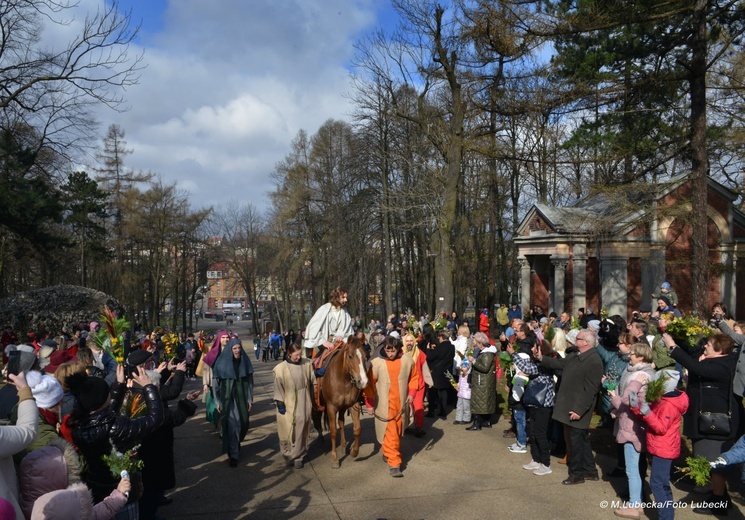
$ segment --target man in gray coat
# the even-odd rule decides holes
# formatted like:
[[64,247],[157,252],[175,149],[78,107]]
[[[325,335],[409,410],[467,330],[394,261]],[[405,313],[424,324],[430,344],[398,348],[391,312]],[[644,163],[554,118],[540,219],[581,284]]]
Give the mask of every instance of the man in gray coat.
[[594,461],[592,451],[588,436],[588,432],[603,374],[603,365],[602,360],[596,350],[596,335],[588,329],[582,329],[576,338],[577,354],[571,354],[564,358],[542,358],[538,352],[537,360],[545,367],[556,370],[563,370],[561,384],[557,393],[553,415],[554,420],[569,426],[571,449],[571,454],[568,465],[569,475],[561,484],[569,485],[583,483],[587,480],[600,480]]

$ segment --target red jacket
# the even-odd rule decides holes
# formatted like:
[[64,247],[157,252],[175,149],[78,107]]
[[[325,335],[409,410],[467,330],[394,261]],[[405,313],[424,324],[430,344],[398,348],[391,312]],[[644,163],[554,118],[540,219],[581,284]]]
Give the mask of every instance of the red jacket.
[[482,313],[479,317],[479,331],[485,333],[490,340],[491,340],[489,324],[489,319],[487,315]]
[[[651,455],[666,459],[675,459],[680,455],[681,447],[681,437],[680,428],[683,414],[688,409],[689,401],[687,394],[677,391],[664,395],[659,402],[650,404],[651,412],[647,415],[642,417],[647,426],[646,432],[647,450]],[[640,415],[638,407],[631,411]]]

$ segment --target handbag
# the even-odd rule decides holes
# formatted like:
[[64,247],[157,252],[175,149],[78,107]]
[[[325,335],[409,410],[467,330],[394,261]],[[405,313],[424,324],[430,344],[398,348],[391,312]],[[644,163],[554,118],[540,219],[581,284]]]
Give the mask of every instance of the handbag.
[[[717,412],[709,412],[699,409],[698,426],[699,433],[704,435],[727,436],[731,435],[732,395],[732,383],[730,383],[728,398],[728,409],[727,413]],[[702,392],[703,385],[699,386],[700,404],[704,403]]]
[[521,400],[524,405],[536,407],[543,407],[546,401],[549,387],[553,382],[547,382],[544,380],[540,380],[536,378],[529,381],[528,385],[526,386]]

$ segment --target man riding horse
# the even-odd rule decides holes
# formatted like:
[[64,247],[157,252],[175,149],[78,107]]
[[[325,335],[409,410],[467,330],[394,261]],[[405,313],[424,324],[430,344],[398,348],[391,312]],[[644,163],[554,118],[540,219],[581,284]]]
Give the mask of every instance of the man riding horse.
[[[325,370],[324,365],[332,351],[343,341],[347,339],[353,332],[353,321],[348,312],[344,309],[348,301],[347,290],[337,286],[330,294],[329,301],[317,310],[306,327],[305,338],[303,344],[306,356],[315,349],[316,353],[314,363],[314,367],[317,377],[322,377]],[[318,392],[321,386],[319,382],[316,386],[316,401],[319,405]]]

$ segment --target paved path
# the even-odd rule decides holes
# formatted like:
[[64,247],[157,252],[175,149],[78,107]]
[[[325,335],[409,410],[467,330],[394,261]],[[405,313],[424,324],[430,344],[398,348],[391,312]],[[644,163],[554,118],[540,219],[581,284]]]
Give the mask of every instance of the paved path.
[[[531,456],[507,452],[511,440],[502,438],[504,418],[491,429],[473,432],[452,424],[454,411],[446,419],[426,419],[427,436],[419,439],[406,435],[402,443],[404,479],[392,479],[374,439],[372,419],[364,415],[360,453],[356,460],[346,455],[340,447],[341,469],[332,469],[329,457],[317,442],[312,443],[308,463],[301,470],[285,467],[279,452],[272,401],[273,384],[271,370],[276,364],[255,362],[255,403],[249,432],[243,444],[239,468],[229,468],[217,434],[204,419],[204,405],[185,425],[176,429],[176,450],[177,488],[170,493],[175,503],[159,510],[160,515],[170,519],[346,519],[416,519],[439,520],[507,518],[514,520],[581,518],[616,519],[610,507],[603,509],[600,503],[618,500],[617,493],[625,487],[625,478],[615,478],[566,487],[560,483],[567,475],[565,466],[552,462],[553,474],[540,477],[521,469]],[[685,505],[705,498],[674,487],[675,499]],[[598,463],[604,474],[612,469],[614,461],[605,456],[598,456]],[[693,513],[689,507],[677,511],[676,518],[704,518]],[[736,504],[728,518],[744,518],[740,511],[744,507]],[[187,389],[197,388],[201,382],[187,382]],[[348,439],[352,437],[350,419],[347,427]],[[656,513],[649,511],[646,518],[656,518]]]

